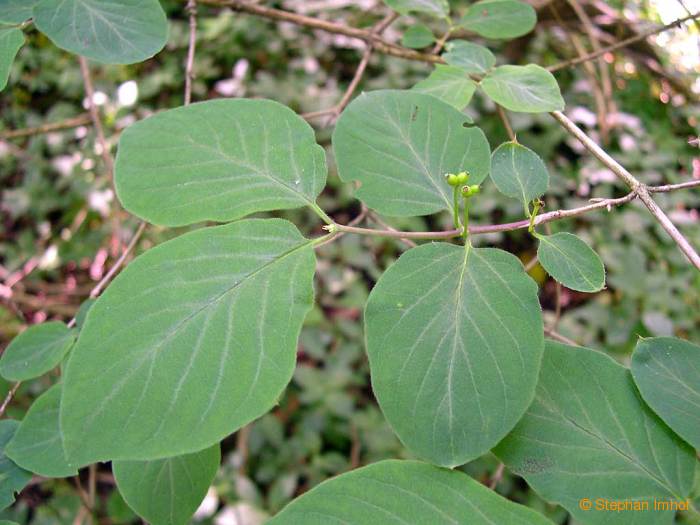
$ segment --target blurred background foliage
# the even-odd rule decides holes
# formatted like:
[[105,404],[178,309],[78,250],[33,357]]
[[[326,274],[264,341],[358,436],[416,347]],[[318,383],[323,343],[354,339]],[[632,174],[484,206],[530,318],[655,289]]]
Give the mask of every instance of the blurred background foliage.
[[[385,422],[372,396],[362,330],[362,307],[377,277],[407,248],[401,241],[348,236],[318,249],[317,302],[302,333],[295,377],[275,409],[223,443],[223,465],[195,520],[220,525],[260,523],[296,496],[328,477],[383,458],[410,457]],[[26,325],[49,319],[71,319],[139,224],[118,206],[91,127],[83,125],[65,130],[0,141],[0,348]],[[612,56],[606,54],[612,89],[602,122],[594,104],[598,81],[582,66],[557,72],[568,114],[645,184],[675,183],[700,178],[697,143],[700,87],[699,26],[691,22]],[[608,287],[594,296],[562,289],[559,332],[579,343],[609,352],[624,363],[639,336],[672,335],[700,342],[700,278],[644,208],[636,203],[551,224],[552,230],[577,232],[604,257]],[[301,113],[335,105],[354,73],[364,46],[358,41],[229,11],[199,6],[193,101],[222,97],[263,97],[278,100]],[[182,105],[188,29],[182,1],[163,0],[171,21],[168,47],[150,61],[130,66],[93,66],[95,101],[104,115],[108,140],[115,150],[120,130],[153,112]],[[84,89],[76,58],[56,48],[30,26],[25,45],[13,66],[9,86],[0,96],[0,134],[85,115]],[[625,195],[626,189],[545,115],[510,114],[519,141],[538,152],[548,163],[552,179],[545,209],[569,208],[585,204],[590,199]],[[570,34],[586,35],[565,1],[532,0],[540,20],[535,32],[510,43],[486,42],[502,63],[538,63],[545,66],[575,56]],[[668,0],[593,1],[585,2],[605,45],[659,24],[698,10],[700,2]],[[81,504],[74,479],[46,481],[37,477],[1,517],[32,524],[74,523]],[[377,0],[289,0],[264,4],[368,28],[388,11]],[[488,455],[462,468],[486,485],[495,480],[498,492],[541,511],[557,523],[567,523],[566,511],[542,501],[516,475],[493,479],[499,462]],[[408,88],[429,74],[430,65],[374,54],[360,89]],[[318,141],[329,149],[329,184],[319,202],[338,222],[348,223],[361,211],[350,186],[341,184],[333,168],[329,126],[317,125]],[[694,246],[700,246],[700,191],[657,194],[657,199]],[[523,218],[519,204],[499,196],[488,182],[471,210],[473,223],[504,222]],[[108,465],[97,473],[101,522],[130,523],[136,519],[116,492]],[[467,110],[486,133],[494,148],[507,137],[491,103],[477,94]],[[527,263],[536,254],[532,239],[523,232],[478,236],[474,242],[506,248]],[[22,385],[7,414],[19,420],[34,399],[57,378],[45,377]],[[530,273],[540,285],[545,320],[555,317],[557,288],[537,264]],[[400,229],[450,229],[449,216],[382,220]],[[423,17],[402,17],[385,32],[386,39],[399,42],[403,32],[417,22],[427,23],[439,36],[446,28]],[[322,233],[316,216],[304,210],[277,214],[292,219],[308,236]],[[148,227],[138,246],[137,254],[183,231]],[[451,1],[455,13],[470,2]],[[10,385],[2,384],[3,397]]]

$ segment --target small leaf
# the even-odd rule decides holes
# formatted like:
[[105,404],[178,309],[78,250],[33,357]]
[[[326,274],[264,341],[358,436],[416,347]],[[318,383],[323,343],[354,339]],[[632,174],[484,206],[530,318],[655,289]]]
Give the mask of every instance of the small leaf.
[[413,86],[412,90],[433,96],[442,100],[460,111],[468,105],[476,89],[477,85],[462,69],[456,67],[439,64],[437,64],[434,70],[429,77]]
[[484,74],[494,66],[496,62],[495,57],[488,48],[463,40],[455,40],[447,43],[446,48],[447,52],[442,55],[447,64],[458,67],[468,73],[480,74]]
[[405,15],[411,12],[422,12],[441,18],[446,18],[449,14],[450,9],[449,7],[448,0],[384,0],[385,4],[401,14]]
[[20,24],[31,18],[34,6],[38,3],[39,0],[0,0],[0,23],[11,24]]
[[435,40],[433,33],[428,27],[422,24],[416,24],[409,27],[404,33],[402,37],[402,45],[409,48],[420,49],[432,44]]
[[[524,477],[528,484],[546,500],[560,504],[571,513],[576,521],[593,525],[613,523],[610,510],[582,510],[579,504],[584,497],[594,503],[600,498],[607,501],[632,501],[647,502],[651,510],[626,512],[627,519],[619,522],[652,525],[672,523],[674,513],[653,509],[653,500],[684,500],[693,486],[695,467],[694,451],[677,436],[644,404],[634,386],[630,372],[605,354],[582,347],[573,347],[547,342],[536,397],[525,415],[510,434],[494,449],[494,453],[514,472]],[[616,514],[623,520],[623,513]]]
[[190,519],[204,499],[218,469],[220,461],[220,448],[217,444],[205,450],[186,455],[151,461],[113,461],[113,470],[118,489],[129,506],[141,517],[153,525],[184,525],[190,523]]
[[483,0],[470,5],[460,23],[465,28],[487,38],[500,39],[508,39],[518,37],[528,33],[534,28],[537,21],[537,16],[533,6],[517,0]]
[[2,91],[7,85],[11,67],[18,52],[24,43],[24,36],[22,30],[15,28],[0,28],[0,91]]
[[77,469],[69,465],[66,460],[62,445],[61,432],[59,426],[59,412],[61,392],[61,384],[56,384],[34,401],[6,449],[6,455],[21,467],[41,476],[57,478],[77,475]]
[[297,341],[302,323],[313,302],[314,251],[310,241],[304,238],[292,224],[280,219],[256,219],[196,230],[161,244],[136,258],[119,275],[93,305],[65,368],[60,420],[66,454],[71,463],[78,466],[109,459],[160,459],[205,449],[269,410],[274,405],[291,378],[296,360]]
[[601,258],[584,241],[570,233],[562,232],[547,236],[537,235],[539,242],[538,253],[538,260],[545,270],[556,280],[568,288],[579,291],[591,293],[601,290],[605,284],[605,271]]
[[34,9],[34,23],[39,30],[44,33],[59,47],[68,51],[103,63],[114,64],[129,64],[143,61],[153,56],[163,48],[166,42],[168,30],[166,17],[158,0],[133,0],[126,2],[119,0],[40,0]]
[[313,129],[289,108],[270,100],[222,99],[199,103],[162,112],[129,127],[121,136],[115,169],[115,181],[118,197],[128,211],[152,223],[171,226],[186,225],[206,220],[231,221],[259,211],[295,208],[306,205],[315,206],[314,200],[326,183],[326,166],[324,149],[316,143]]
[[10,381],[23,381],[37,377],[49,371],[58,365],[74,343],[76,334],[63,323],[56,321],[52,321],[31,326],[12,340],[0,359],[0,375]]
[[631,371],[642,396],[649,406],[680,436],[698,450],[700,449],[700,347],[684,340],[668,337],[640,339],[632,356]]
[[562,111],[565,104],[556,80],[552,74],[545,69],[535,64],[530,64],[526,66],[516,66],[510,65],[500,66],[489,72],[480,84],[487,95],[497,103],[512,111],[534,113],[556,111]]
[[31,480],[32,474],[18,466],[5,455],[5,448],[19,426],[19,422],[10,419],[0,420],[0,510],[4,509],[11,505],[15,499],[15,494],[22,490]]
[[437,465],[454,467],[484,454],[510,431],[524,412],[534,395],[544,343],[541,312],[537,296],[537,285],[527,275],[518,259],[504,251],[488,248],[469,248],[443,243],[435,243],[408,250],[383,274],[370,294],[365,313],[366,336],[373,390],[384,414],[396,433],[411,451]]
[[443,469],[416,461],[385,460],[349,472],[326,481],[294,500],[270,521],[267,525],[324,525],[332,523],[351,525],[384,525],[389,523],[447,525],[461,524],[478,525],[506,524],[511,525],[552,525],[550,521],[535,511],[507,500],[474,480],[462,472]]
[[453,107],[432,96],[412,91],[383,90],[366,93],[356,98],[341,115],[333,135],[333,148],[340,176],[343,181],[359,180],[362,184],[357,191],[357,197],[379,213],[391,216],[406,216],[425,215],[453,209],[452,188],[446,184],[444,174],[470,171],[470,183],[478,184],[488,176],[490,147],[482,131],[477,126],[470,126],[471,119]]
[[498,190],[505,195],[514,198],[519,199],[525,204],[542,195],[547,191],[549,180],[549,174],[546,166],[539,156],[531,150],[515,142],[507,142],[500,145],[493,153],[491,159],[491,177]]

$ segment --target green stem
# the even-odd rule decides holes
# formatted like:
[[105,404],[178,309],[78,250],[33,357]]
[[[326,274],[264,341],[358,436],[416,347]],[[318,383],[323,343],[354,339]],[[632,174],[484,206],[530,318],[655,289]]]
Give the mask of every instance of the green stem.
[[453,190],[453,218],[455,230],[460,228],[459,213],[459,198],[460,190],[458,186],[455,186]]
[[463,236],[465,240],[465,245],[469,244],[468,235],[469,235],[468,226],[468,197],[464,197],[463,200],[464,204],[463,215]]
[[529,223],[528,232],[534,235],[535,220],[541,206],[541,201],[538,199],[534,201],[533,210],[531,213],[529,210],[529,206],[530,205],[526,204],[526,210],[529,217]]
[[320,207],[316,202],[309,202],[309,206],[325,223],[329,225],[334,223],[334,222]]

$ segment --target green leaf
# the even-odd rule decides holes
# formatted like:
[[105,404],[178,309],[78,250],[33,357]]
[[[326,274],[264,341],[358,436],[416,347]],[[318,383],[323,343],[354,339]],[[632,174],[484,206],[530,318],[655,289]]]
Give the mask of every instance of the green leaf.
[[444,173],[456,173],[467,169],[471,174],[470,183],[478,184],[488,176],[490,147],[482,131],[471,123],[469,117],[433,96],[411,91],[386,90],[366,93],[356,98],[341,115],[333,135],[333,147],[340,177],[344,181],[359,180],[362,186],[357,190],[357,197],[374,210],[389,216],[406,216],[425,215],[452,209],[452,189],[445,181]]
[[153,525],[184,525],[190,523],[190,519],[206,495],[207,491],[213,480],[220,463],[220,448],[217,444],[205,450],[186,455],[151,461],[113,461],[113,470],[118,489],[129,506],[141,517]]
[[31,326],[12,340],[0,359],[0,375],[10,381],[23,381],[37,377],[49,371],[58,365],[75,342],[75,332],[67,327],[63,322],[52,321]]
[[395,11],[405,15],[411,12],[422,12],[441,18],[446,18],[449,14],[450,10],[448,0],[384,0],[385,4]]
[[34,6],[38,3],[39,0],[0,0],[0,23],[11,24],[20,24],[31,18]]
[[[630,372],[606,355],[593,350],[547,342],[536,398],[521,421],[494,451],[511,470],[525,478],[529,485],[547,500],[561,504],[580,522],[590,524],[610,524],[612,519],[610,510],[581,510],[579,503],[582,497],[594,502],[599,498],[610,501],[646,501],[653,508],[653,499],[685,499],[693,485],[695,462],[693,450],[665,426],[641,400],[635,388]],[[629,511],[625,523],[646,524],[672,523],[674,512],[651,511]]]
[[0,91],[2,91],[7,85],[11,67],[18,52],[24,43],[24,36],[22,30],[15,28],[0,28]]
[[439,64],[437,64],[430,76],[413,86],[412,90],[433,96],[438,98],[459,110],[461,110],[468,105],[476,89],[477,85],[462,69],[456,67]]
[[605,284],[605,271],[601,258],[584,241],[570,233],[563,232],[545,236],[537,234],[536,236],[539,241],[538,253],[538,260],[545,270],[556,280],[570,289],[589,293],[601,290]]
[[632,358],[631,372],[642,396],[649,406],[680,436],[698,450],[700,449],[700,347],[684,340],[668,337],[639,339]]
[[19,426],[19,422],[10,419],[0,420],[0,510],[6,508],[14,502],[16,493],[22,490],[29,482],[32,476],[31,473],[19,467],[5,455],[5,448]]
[[446,525],[462,524],[477,525],[507,524],[512,525],[547,525],[552,523],[537,512],[507,500],[461,472],[447,470],[416,461],[385,460],[341,475],[324,482],[290,503],[270,521],[267,525],[325,525],[331,523],[340,523],[348,525],[384,525],[388,523]]
[[34,22],[37,28],[47,36],[59,47],[73,53],[107,64],[129,64],[143,61],[153,56],[165,46],[168,34],[167,18],[158,0],[69,0],[42,0],[34,7]]
[[447,52],[442,55],[447,64],[458,67],[468,73],[480,74],[484,74],[494,66],[496,62],[495,57],[488,48],[463,40],[454,40],[446,44],[446,48]]
[[64,376],[60,418],[67,457],[72,464],[81,465],[109,459],[157,459],[185,454],[204,449],[271,409],[292,376],[296,358],[297,341],[302,323],[313,302],[313,280],[315,260],[312,244],[289,222],[278,219],[257,219],[197,230],[157,246],[134,260],[103,293],[92,308],[68,362]]
[[535,64],[530,64],[526,66],[516,66],[510,65],[500,66],[489,72],[480,84],[485,93],[497,103],[512,111],[534,113],[556,111],[563,110],[565,104],[558,85],[553,75],[545,69]]
[[72,476],[77,474],[77,469],[69,465],[66,460],[62,445],[61,432],[59,426],[59,412],[61,393],[61,384],[56,384],[34,401],[13,437],[6,447],[6,453],[17,465],[38,475],[55,478]]
[[129,127],[121,136],[115,169],[115,182],[119,199],[130,212],[155,224],[174,226],[190,224],[206,220],[229,221],[260,211],[295,208],[303,205],[316,206],[314,201],[325,185],[326,173],[325,153],[322,147],[316,144],[313,129],[289,108],[270,100],[223,99],[199,103],[162,112]]
[[518,37],[528,33],[535,27],[537,20],[537,15],[533,7],[523,2],[515,0],[484,0],[471,4],[459,23],[465,28],[487,38],[500,39],[508,39]]
[[549,182],[549,174],[546,166],[540,157],[535,152],[516,142],[507,142],[500,145],[493,153],[491,159],[491,178],[500,192],[507,196],[521,200],[525,205],[544,194],[547,190]]
[[435,40],[433,33],[428,27],[422,24],[416,24],[409,27],[404,33],[402,37],[402,45],[409,48],[420,49],[432,44]]
[[510,431],[525,411],[534,395],[544,342],[541,312],[537,296],[537,285],[527,275],[518,259],[507,252],[490,248],[476,249],[435,242],[409,250],[383,274],[370,294],[365,313],[367,343],[373,390],[386,417],[397,434],[410,450],[435,464],[451,467],[462,464],[485,453]]
[[96,299],[92,298],[88,298],[81,304],[78,311],[76,315],[76,326],[78,330],[81,330],[84,323],[87,315],[89,311],[94,303]]

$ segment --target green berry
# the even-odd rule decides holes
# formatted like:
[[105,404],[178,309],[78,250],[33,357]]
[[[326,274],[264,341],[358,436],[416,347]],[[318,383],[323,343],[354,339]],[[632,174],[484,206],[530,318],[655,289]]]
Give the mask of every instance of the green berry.
[[446,174],[447,183],[451,186],[455,187],[459,185],[459,179],[458,175],[452,174]]
[[461,172],[457,174],[458,183],[461,184],[465,184],[468,180],[469,176],[468,172],[464,171]]

